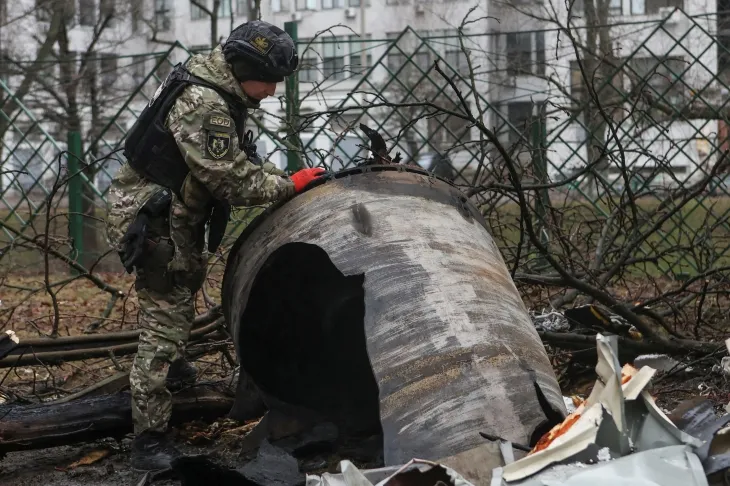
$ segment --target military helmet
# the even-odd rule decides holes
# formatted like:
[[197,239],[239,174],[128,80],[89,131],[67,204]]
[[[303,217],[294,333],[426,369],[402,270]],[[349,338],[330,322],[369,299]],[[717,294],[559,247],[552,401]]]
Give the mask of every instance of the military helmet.
[[280,82],[295,71],[298,65],[298,57],[295,44],[290,36],[281,29],[265,21],[256,20],[244,23],[233,30],[223,45],[223,51],[226,61],[231,65],[233,73],[238,81],[255,80],[269,82]]

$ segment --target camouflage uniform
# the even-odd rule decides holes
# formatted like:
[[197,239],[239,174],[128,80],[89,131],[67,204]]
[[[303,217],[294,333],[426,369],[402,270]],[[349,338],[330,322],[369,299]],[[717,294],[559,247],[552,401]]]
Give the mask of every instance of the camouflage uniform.
[[[165,431],[171,414],[171,394],[164,385],[169,365],[181,354],[188,339],[194,315],[193,301],[204,280],[207,256],[205,252],[205,227],[211,203],[214,199],[226,201],[234,206],[250,206],[290,197],[295,192],[293,183],[271,164],[255,165],[239,150],[238,137],[227,104],[213,89],[191,84],[177,100],[166,121],[190,170],[181,190],[181,197],[173,195],[169,215],[151,220],[148,238],[156,243],[147,250],[144,261],[137,268],[136,288],[140,305],[140,322],[141,332],[138,351],[130,373],[135,435],[145,431]],[[121,239],[141,208],[152,196],[163,188],[140,177],[132,168],[125,164],[116,175],[111,184],[107,232],[112,247],[119,248]],[[196,55],[187,64],[188,71],[240,97],[250,109],[259,107],[245,96],[218,46],[209,56]]]

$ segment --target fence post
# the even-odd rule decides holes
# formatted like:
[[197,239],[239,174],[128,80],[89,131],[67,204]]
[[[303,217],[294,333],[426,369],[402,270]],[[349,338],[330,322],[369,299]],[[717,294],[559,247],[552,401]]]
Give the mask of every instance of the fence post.
[[68,199],[69,223],[69,234],[72,240],[73,248],[73,252],[72,259],[77,262],[83,262],[83,239],[82,186],[83,182],[80,174],[81,166],[81,158],[83,154],[80,132],[72,131],[68,133],[68,154],[67,158],[68,162],[68,175],[71,176],[69,180]]
[[[295,72],[286,79],[286,110],[287,140],[298,148],[302,148],[297,131],[299,116],[299,89],[298,72]],[[294,172],[298,170],[302,167],[300,160],[299,153],[294,150],[287,150],[287,171]],[[290,35],[295,44],[298,49],[298,26],[296,21],[289,21],[284,24],[286,33]]]

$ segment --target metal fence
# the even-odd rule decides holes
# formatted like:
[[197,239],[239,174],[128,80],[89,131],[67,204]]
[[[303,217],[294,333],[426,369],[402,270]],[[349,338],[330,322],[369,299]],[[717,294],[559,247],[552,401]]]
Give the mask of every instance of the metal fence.
[[[502,187],[511,182],[506,166],[509,161],[517,166],[531,210],[544,242],[558,253],[568,251],[563,243],[579,228],[588,235],[582,248],[590,254],[606,253],[606,228],[613,227],[612,246],[632,235],[642,235],[631,243],[636,261],[653,266],[653,272],[673,277],[696,273],[730,259],[730,182],[724,156],[727,146],[727,73],[721,69],[729,51],[714,37],[714,17],[691,17],[679,9],[661,21],[625,23],[575,30],[576,42],[557,43],[558,29],[487,34],[462,32],[417,32],[409,28],[380,40],[327,34],[315,39],[299,39],[301,66],[297,77],[289,80],[283,110],[270,103],[252,122],[260,152],[282,167],[321,165],[336,170],[357,164],[366,155],[367,139],[358,127],[361,122],[383,133],[393,153],[400,152],[404,163],[415,164],[455,181],[482,208],[507,259],[540,271],[542,262],[522,246],[525,219],[513,194]],[[0,165],[3,170],[0,209],[4,241],[11,242],[32,228],[31,222],[48,209],[43,205],[62,166],[74,173],[73,156],[59,166],[58,155],[68,147],[65,127],[49,128],[38,111],[16,102],[17,110],[2,110],[3,135]],[[191,55],[178,43],[165,52],[126,57],[130,65],[143,64],[99,129],[89,128],[83,138],[81,159],[88,163],[119,148],[128,129],[171,66]],[[81,172],[78,185],[61,190],[56,205],[68,200],[72,214],[102,212],[109,181],[122,161],[118,154]],[[614,41],[612,52],[589,52],[581,42],[605,30]],[[485,128],[494,132],[510,156],[507,161],[466,113],[482,121]],[[83,251],[82,235],[100,227],[87,220],[85,230],[72,229],[74,251]],[[231,224],[229,234],[235,236],[253,214],[245,209]],[[14,98],[11,89],[0,81],[5,107]],[[466,106],[460,102],[453,88],[461,90]],[[685,249],[702,247],[702,255]],[[541,51],[532,47],[541,44],[548,47]]]

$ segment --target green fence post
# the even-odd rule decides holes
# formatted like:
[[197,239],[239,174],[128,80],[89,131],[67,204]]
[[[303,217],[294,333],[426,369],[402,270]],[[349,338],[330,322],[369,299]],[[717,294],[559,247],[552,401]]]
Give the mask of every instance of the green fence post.
[[[287,132],[287,140],[298,148],[302,148],[297,131],[298,127],[299,113],[299,91],[298,72],[295,72],[286,79],[286,110]],[[294,150],[287,150],[287,168],[290,172],[294,172],[302,168],[299,153]],[[294,21],[289,21],[284,24],[286,33],[290,35],[298,48],[298,24]]]
[[82,186],[83,182],[80,172],[82,166],[80,161],[83,153],[82,149],[81,136],[79,132],[72,131],[68,133],[68,175],[71,176],[69,180],[68,199],[69,223],[69,234],[72,240],[73,248],[73,252],[72,259],[77,262],[83,262],[83,225],[82,202]]

